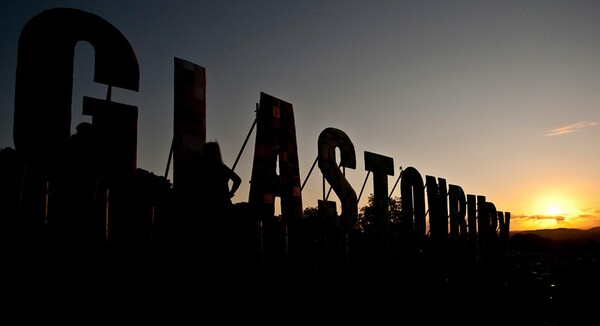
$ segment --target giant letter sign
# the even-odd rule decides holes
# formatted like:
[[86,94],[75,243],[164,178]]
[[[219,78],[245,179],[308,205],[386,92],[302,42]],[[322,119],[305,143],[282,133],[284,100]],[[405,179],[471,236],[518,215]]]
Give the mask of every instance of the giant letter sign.
[[462,246],[466,241],[467,235],[467,227],[465,219],[466,215],[466,198],[463,189],[459,186],[451,184],[449,186],[449,203],[450,225],[450,239],[454,245],[458,242]]
[[477,195],[477,220],[478,250],[480,255],[484,255],[487,250],[487,244],[489,224],[489,218],[487,214],[487,207],[486,196]]
[[423,180],[421,174],[413,167],[409,167],[402,172],[401,189],[402,206],[401,225],[401,237],[404,237],[408,240],[418,248],[422,248],[425,240],[426,232],[425,207],[425,198]]
[[447,196],[446,180],[442,178],[438,178],[439,186],[436,182],[435,177],[431,176],[426,176],[427,194],[429,211],[430,229],[431,239],[437,249],[440,249],[446,245],[448,230],[448,219]]
[[472,194],[467,194],[467,213],[468,235],[467,246],[473,255],[477,255],[477,243],[478,239],[477,226],[477,196]]
[[[281,210],[283,219],[299,221],[302,217],[302,204],[297,147],[293,106],[289,103],[261,92],[259,108],[257,112],[257,130],[249,199],[250,204],[254,206],[263,218],[274,215],[274,197],[278,195],[281,199]],[[276,167],[277,159],[279,163],[279,175],[277,175]]]
[[[46,217],[44,195],[46,185],[53,186],[58,169],[62,167],[71,134],[71,106],[73,79],[73,67],[75,46],[78,41],[86,41],[94,45],[95,53],[94,82],[135,91],[139,91],[139,69],[137,59],[130,44],[120,31],[103,19],[93,14],[75,9],[60,8],[46,10],[31,19],[22,30],[19,40],[15,92],[14,124],[13,131],[15,147],[25,158],[27,167],[25,199],[30,201],[20,204],[27,209],[21,214],[30,222],[37,224]],[[120,152],[110,158],[133,174],[135,170],[135,137],[137,125],[137,107],[126,106],[128,112],[124,112],[125,133],[128,139],[125,157],[116,157]],[[99,119],[103,120],[108,117],[104,115]],[[92,109],[92,114],[99,113]]]
[[174,125],[173,154],[174,158],[173,185],[176,189],[181,189],[185,192],[190,191],[193,187],[197,187],[194,170],[199,168],[198,162],[203,146],[206,141],[206,73],[204,68],[179,58],[174,58]]
[[500,245],[502,246],[503,252],[506,255],[508,252],[508,246],[510,238],[509,230],[510,222],[510,212],[498,212],[498,218],[500,233],[499,238],[500,236]]
[[15,89],[14,143],[18,150],[29,158],[34,158],[46,162],[56,157],[56,151],[65,151],[71,130],[71,106],[73,75],[74,49],[77,42],[86,41],[94,45],[95,53],[94,82],[100,83],[135,91],[139,91],[139,69],[135,53],[126,38],[112,25],[98,16],[81,10],[60,8],[47,10],[32,18],[23,29],[19,39],[17,69]]
[[497,231],[498,223],[498,214],[497,210],[495,206],[492,202],[486,202],[486,218],[485,218],[487,225],[486,243],[488,252],[484,254],[487,254],[485,255],[494,254],[498,245],[498,235]]
[[336,162],[335,148],[340,148],[340,166],[356,169],[356,159],[354,145],[348,136],[341,130],[333,128],[326,128],[320,134],[318,140],[318,165],[324,177],[329,183],[341,202],[342,210],[341,218],[342,218],[341,224],[348,232],[356,221],[358,214],[358,206],[356,193],[340,171]]
[[393,158],[365,151],[364,154],[365,170],[373,172],[374,202],[375,228],[380,234],[380,239],[383,245],[389,245],[390,228],[388,190],[388,176],[394,174]]

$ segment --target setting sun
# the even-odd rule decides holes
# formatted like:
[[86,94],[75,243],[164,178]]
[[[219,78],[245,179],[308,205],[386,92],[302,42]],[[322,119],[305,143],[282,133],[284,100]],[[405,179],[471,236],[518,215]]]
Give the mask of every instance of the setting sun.
[[531,215],[554,217],[561,216],[565,217],[567,215],[575,214],[577,210],[577,203],[573,200],[566,196],[558,194],[554,194],[550,195],[543,195],[539,197],[535,200],[530,212]]
[[546,210],[545,215],[552,216],[560,215],[561,213],[561,209],[557,206],[551,206]]
[[531,207],[524,207],[524,213],[520,214],[514,213],[511,219],[511,231],[564,228],[577,228],[586,229],[597,225],[597,219],[593,218],[597,216],[596,211],[586,207],[586,203],[569,194],[559,190],[554,189],[553,191],[535,196],[531,202]]

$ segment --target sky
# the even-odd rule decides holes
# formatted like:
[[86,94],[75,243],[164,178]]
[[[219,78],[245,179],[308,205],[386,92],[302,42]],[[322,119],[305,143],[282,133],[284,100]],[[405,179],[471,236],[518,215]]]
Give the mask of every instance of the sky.
[[[300,161],[300,177],[304,181],[317,154],[318,135],[330,126],[346,132],[356,148],[357,169],[346,169],[346,177],[358,195],[368,172],[364,168],[364,151],[372,152],[393,158],[396,175],[387,177],[390,192],[401,168],[414,167],[424,176],[431,175],[462,187],[466,194],[483,195],[501,211],[511,212],[511,230],[570,227],[586,229],[600,225],[600,61],[600,1],[540,1],[241,1],[0,1],[0,148],[13,147],[14,92],[18,38],[27,21],[46,9],[63,7],[80,9],[98,15],[119,29],[132,45],[140,66],[140,92],[113,88],[112,101],[138,106],[137,167],[164,176],[173,129],[173,61],[175,56],[205,67],[207,75],[207,139],[220,142],[225,163],[232,166],[252,125],[261,91],[293,104]],[[93,83],[94,50],[90,44],[81,41],[76,47],[71,128],[91,118],[81,115],[82,96],[105,98],[107,86]],[[233,201],[247,203],[254,145],[253,133],[234,170],[244,179]],[[302,193],[304,207],[315,207],[322,196],[322,175],[316,168],[308,179]],[[373,188],[370,176],[358,206],[364,206]],[[391,196],[401,196],[397,186]]]

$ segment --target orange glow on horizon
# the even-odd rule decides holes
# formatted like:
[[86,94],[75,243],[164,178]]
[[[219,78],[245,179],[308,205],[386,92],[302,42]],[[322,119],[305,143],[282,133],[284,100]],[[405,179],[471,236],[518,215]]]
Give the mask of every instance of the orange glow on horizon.
[[555,192],[556,193],[539,195],[532,203],[531,207],[524,213],[511,215],[511,231],[519,231],[545,229],[568,228],[587,229],[600,226],[600,215],[596,209],[584,209],[581,202],[568,196]]

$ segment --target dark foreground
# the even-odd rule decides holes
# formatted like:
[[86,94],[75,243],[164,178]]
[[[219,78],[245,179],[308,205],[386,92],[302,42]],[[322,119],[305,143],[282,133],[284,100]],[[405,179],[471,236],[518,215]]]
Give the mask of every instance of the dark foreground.
[[600,264],[598,252],[569,251],[533,252],[511,251],[507,260],[496,262],[409,261],[389,263],[312,265],[292,263],[260,263],[218,259],[208,260],[190,251],[150,247],[108,247],[80,250],[54,248],[43,250],[7,250],[4,255],[2,290],[4,314],[12,325],[72,324],[131,325],[194,325],[237,322],[320,323],[365,322],[372,324],[443,324],[458,322],[462,325],[587,325],[597,323],[600,291]]

